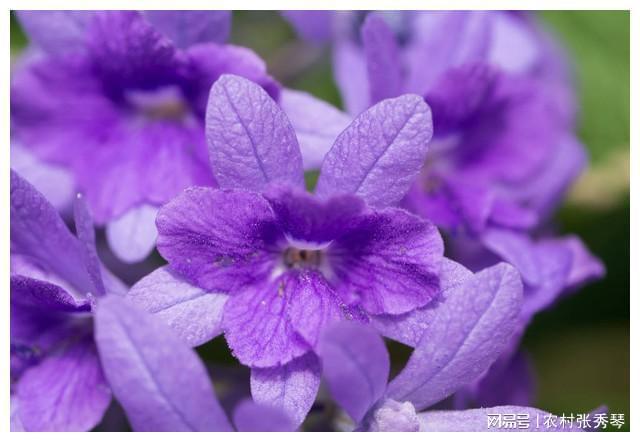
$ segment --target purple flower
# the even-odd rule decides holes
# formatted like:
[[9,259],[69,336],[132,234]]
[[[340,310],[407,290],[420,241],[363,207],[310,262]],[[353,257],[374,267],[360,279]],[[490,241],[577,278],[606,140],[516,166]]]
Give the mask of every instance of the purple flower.
[[[170,264],[135,284],[128,296],[149,311],[161,315],[193,346],[223,333],[237,359],[253,368],[252,390],[266,397],[290,375],[299,380],[312,396],[305,399],[310,407],[317,388],[318,369],[314,351],[321,332],[331,323],[347,318],[364,322],[381,315],[401,315],[431,303],[439,294],[439,275],[443,245],[435,226],[401,209],[386,207],[400,201],[424,160],[431,131],[430,110],[420,97],[408,95],[382,102],[362,114],[339,136],[323,164],[315,196],[304,191],[301,155],[293,129],[281,109],[260,87],[245,79],[224,74],[212,87],[207,115],[207,135],[213,172],[222,189],[190,187],[162,208],[157,217],[159,251]],[[292,411],[298,424],[309,409],[301,406]]]
[[[545,428],[543,420],[549,413],[534,408],[515,406],[503,406],[460,411],[438,410],[417,412],[444,399],[462,383],[472,381],[483,368],[475,366],[480,360],[485,368],[499,353],[494,350],[505,335],[512,331],[518,304],[519,291],[506,289],[507,283],[494,292],[496,304],[491,303],[481,312],[472,312],[470,319],[480,313],[480,318],[469,328],[463,319],[446,324],[447,317],[444,321],[436,319],[438,323],[427,327],[424,337],[405,367],[396,378],[387,385],[390,365],[388,354],[382,339],[374,330],[355,323],[344,323],[333,326],[323,334],[320,345],[325,380],[334,399],[347,412],[357,430],[364,431],[526,431],[571,431],[570,427]],[[527,428],[520,427],[511,429],[489,426],[489,415],[512,413],[526,416]],[[513,269],[497,267],[470,277],[487,282],[500,273],[508,280],[516,275]],[[453,313],[455,307],[444,307],[448,303],[469,303],[469,292],[460,292],[446,297],[441,308]],[[498,335],[493,335],[486,327],[496,327],[496,321],[507,327]],[[448,333],[455,337],[459,335],[462,339],[448,340]],[[510,315],[511,320],[504,321],[502,314]],[[488,353],[477,353],[488,349]]]
[[16,416],[22,428],[34,431],[48,431],[59,430],[74,431],[89,430],[98,423],[110,401],[111,394],[101,369],[93,337],[92,301],[107,291],[120,294],[127,289],[106,270],[98,260],[95,248],[92,223],[83,201],[77,199],[75,207],[76,236],[72,235],[56,211],[44,197],[16,173],[11,171],[11,364],[12,393]]
[[224,11],[22,11],[17,14],[35,48],[13,73],[11,90],[12,134],[19,143],[40,161],[63,168],[71,174],[76,188],[84,193],[99,225],[106,224],[109,243],[120,258],[129,262],[142,259],[153,249],[156,235],[153,222],[158,207],[190,185],[215,183],[208,166],[206,146],[203,135],[206,100],[210,86],[222,73],[229,72],[251,78],[277,97],[278,85],[267,75],[264,63],[249,49],[223,44],[229,32],[230,14]]

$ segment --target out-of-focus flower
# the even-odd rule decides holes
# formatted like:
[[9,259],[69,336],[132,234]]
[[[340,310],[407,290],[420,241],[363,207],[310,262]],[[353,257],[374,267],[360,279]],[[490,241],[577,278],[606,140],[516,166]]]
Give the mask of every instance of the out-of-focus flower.
[[230,13],[222,11],[22,11],[18,16],[32,43],[31,53],[19,64],[12,76],[11,93],[11,113],[12,135],[23,148],[40,161],[69,171],[76,188],[85,195],[98,224],[106,224],[109,243],[119,257],[127,261],[136,261],[145,257],[153,248],[156,236],[153,222],[158,207],[187,187],[196,184],[215,185],[209,168],[204,133],[204,113],[210,85],[223,73],[230,72],[250,78],[276,97],[279,86],[267,75],[264,63],[250,50],[224,43],[230,28]]

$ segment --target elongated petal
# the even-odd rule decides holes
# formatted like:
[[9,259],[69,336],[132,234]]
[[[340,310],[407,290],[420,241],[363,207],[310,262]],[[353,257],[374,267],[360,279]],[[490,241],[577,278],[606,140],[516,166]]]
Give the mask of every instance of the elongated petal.
[[143,204],[128,211],[117,219],[107,224],[106,231],[107,238],[110,247],[119,259],[127,263],[133,263],[141,261],[149,255],[155,246],[157,235],[157,229],[155,223],[158,208],[154,206]]
[[372,207],[383,207],[395,204],[402,199],[417,176],[424,163],[433,130],[430,109],[420,96],[412,95],[405,95],[394,99],[384,100],[357,117],[346,130],[339,135],[330,151],[325,157],[318,183],[316,193],[320,196],[326,196],[337,193],[354,193],[360,196]]
[[101,271],[101,263],[96,248],[94,224],[85,200],[79,193],[74,203],[74,218],[77,236],[81,245],[84,264],[94,288],[94,293],[98,295],[105,295],[105,288]]
[[142,309],[158,317],[172,328],[188,345],[195,346],[205,343],[222,333],[222,320],[223,308],[228,296],[223,294],[209,292],[192,285],[175,275],[167,266],[159,268],[139,281],[130,289],[127,298]]
[[319,273],[310,271],[300,272],[289,270],[279,277],[245,289],[231,297],[225,306],[223,321],[226,339],[235,356],[244,364],[254,367],[266,367],[286,363],[312,350],[315,345],[323,328],[339,317],[340,311],[337,298],[325,280]]
[[319,169],[326,154],[331,148],[338,135],[351,123],[351,117],[327,103],[304,92],[288,89],[284,89],[281,94],[279,104],[285,112],[294,128],[299,142],[302,155],[304,169]]
[[[424,307],[399,315],[379,315],[372,317],[372,321],[377,330],[385,336],[404,344],[415,348],[419,343],[423,333],[439,310],[439,299]],[[439,275],[440,285],[440,294],[439,298],[446,299],[450,290],[463,284],[474,274],[460,264],[446,258],[443,258]]]
[[217,400],[205,368],[194,351],[187,347],[182,340],[158,319],[138,309],[121,297],[111,296],[100,301],[96,311],[96,340],[105,373],[116,397],[125,410],[133,429],[138,431],[231,431],[229,422]]
[[358,45],[348,39],[341,39],[336,44],[333,51],[333,72],[336,83],[340,90],[343,103],[345,108],[350,115],[355,116],[366,110],[372,103],[370,102],[368,76],[365,56]]
[[94,11],[53,11],[17,11],[17,16],[30,41],[34,43],[44,50],[53,54],[60,54],[75,51],[84,51],[86,42],[87,29],[94,15]]
[[43,195],[16,173],[11,171],[11,197],[10,220],[11,240],[13,252],[27,255],[69,283],[73,285],[75,289],[83,293],[92,291],[93,285],[86,270],[81,245],[68,229],[53,206],[45,199]]
[[399,401],[409,400],[420,410],[445,398],[458,389],[474,381],[496,360],[509,344],[517,324],[522,302],[522,284],[516,270],[507,264],[499,264],[476,274],[467,283],[451,290],[438,306],[438,312],[426,329],[404,370],[389,385],[389,396]]
[[217,42],[222,43],[226,41],[229,35],[231,24],[231,11],[206,11],[184,10],[177,11],[161,10],[144,11],[144,16],[149,20],[154,27],[172,40],[177,47],[184,48],[197,43]]
[[304,356],[296,359],[284,365],[267,368],[251,368],[251,394],[256,403],[269,405],[282,410],[287,414],[296,427],[302,423],[315,400],[320,384],[321,365],[318,359],[312,352]]
[[[484,408],[460,411],[433,411],[418,414],[421,422],[421,431],[448,432],[458,431],[471,432],[500,431],[510,432],[519,431],[551,432],[564,431],[580,431],[575,424],[573,429],[568,426],[564,428],[559,425],[559,418],[546,411],[528,407],[508,406],[501,406],[490,408]],[[504,421],[503,415],[511,415],[521,423],[519,427],[516,422],[515,428],[510,428],[499,425],[509,425],[509,417]],[[550,425],[546,427],[545,422],[548,417],[555,422],[554,426]]]
[[398,47],[393,33],[383,19],[373,12],[367,16],[361,30],[361,35],[367,66],[371,102],[376,103],[381,100],[394,97],[401,93],[402,83],[401,61]]
[[25,372],[17,386],[17,396],[19,400],[19,417],[26,431],[87,431],[93,428],[101,419],[111,400],[111,393],[104,378],[94,343],[90,336],[86,336],[66,347],[63,351],[49,355],[41,363]]
[[339,294],[349,301],[353,298],[370,314],[401,314],[426,305],[439,294],[438,276],[444,247],[442,240],[435,226],[424,220],[399,209],[385,209],[384,211],[363,215],[355,227],[332,243],[327,253],[329,261],[334,272],[334,283]]
[[319,353],[323,366],[323,375],[335,400],[349,415],[356,423],[360,422],[368,411],[385,393],[390,367],[389,356],[383,340],[375,330],[366,326],[349,322],[342,322],[331,327],[323,334],[319,346]]
[[246,284],[260,281],[268,275],[275,264],[276,245],[284,238],[278,229],[273,211],[266,200],[257,194],[240,190],[220,190],[194,187],[187,189],[167,204],[159,211],[156,224],[159,232],[157,244],[158,250],[174,270],[188,281],[209,291],[228,291]]
[[284,182],[303,187],[302,157],[294,131],[288,119],[280,108],[260,86],[246,79],[233,75],[225,74],[216,81],[211,89],[206,118],[206,133],[209,146],[210,161],[217,181],[223,187],[237,187],[260,191],[268,182]]
[[294,426],[290,419],[280,410],[274,407],[262,404],[258,404],[250,400],[245,400],[236,407],[233,414],[233,420],[237,431],[244,432],[285,432],[294,430]]
[[535,254],[535,248],[528,236],[519,232],[507,229],[491,228],[484,233],[481,238],[483,244],[491,251],[507,262],[508,262],[518,269],[525,283],[536,286],[540,283],[541,278],[540,274],[541,270]]

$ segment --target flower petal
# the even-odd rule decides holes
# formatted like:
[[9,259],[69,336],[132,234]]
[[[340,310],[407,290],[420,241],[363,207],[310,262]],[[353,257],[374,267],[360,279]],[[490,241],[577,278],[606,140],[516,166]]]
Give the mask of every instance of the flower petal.
[[418,409],[422,409],[443,399],[478,378],[502,353],[508,345],[517,325],[522,301],[522,284],[516,269],[503,263],[477,273],[464,284],[453,288],[437,307],[437,312],[428,326],[405,368],[389,385],[389,396],[399,401],[411,401]]
[[323,201],[301,189],[279,186],[268,189],[263,195],[269,202],[283,230],[290,239],[318,244],[322,244],[331,241],[356,225],[359,220],[359,215],[363,213],[366,209],[364,202],[356,196],[351,194],[337,195]]
[[317,195],[325,197],[337,193],[354,193],[360,196],[372,207],[384,207],[398,203],[404,196],[419,173],[424,163],[433,130],[430,109],[421,97],[414,95],[404,95],[397,98],[385,100],[375,105],[359,116],[339,135],[330,151],[325,156],[316,190]]
[[283,239],[272,210],[267,201],[257,194],[240,190],[222,190],[200,187],[193,187],[186,190],[160,209],[156,222],[159,234],[157,244],[158,250],[176,272],[190,282],[209,291],[227,291],[264,279],[271,271],[275,264],[276,244]]
[[86,270],[81,246],[77,239],[73,236],[53,206],[30,184],[13,171],[11,171],[11,185],[10,232],[12,247],[12,252],[26,255],[74,286],[75,290],[85,293],[92,291],[93,285]]
[[74,184],[73,177],[67,169],[44,162],[39,159],[28,150],[12,140],[10,152],[10,158],[11,168],[31,183],[38,191],[42,192],[46,198],[58,211],[63,212],[70,207],[74,192]]
[[101,419],[111,400],[111,394],[104,378],[94,343],[90,336],[86,336],[78,341],[66,347],[62,351],[48,355],[41,363],[26,371],[19,381],[17,387],[17,396],[19,400],[19,416],[26,431],[87,431],[93,428]]
[[144,17],[151,22],[154,27],[172,40],[175,45],[180,48],[186,48],[191,45],[198,43],[217,42],[222,43],[226,41],[229,35],[231,26],[231,11],[225,11],[164,10],[150,10],[144,12]]
[[363,215],[356,226],[332,243],[327,252],[329,263],[335,275],[331,282],[336,286],[336,291],[349,303],[356,301],[370,314],[401,314],[425,305],[439,294],[438,275],[444,248],[442,240],[435,226],[426,221],[399,209],[387,209],[379,212]]
[[79,193],[74,201],[74,219],[77,237],[81,245],[85,268],[93,285],[93,292],[97,295],[105,295],[105,288],[101,271],[101,263],[96,248],[94,224],[85,200]]
[[296,133],[299,142],[303,160],[303,166],[305,170],[312,169],[319,169],[327,152],[329,151],[337,137],[351,122],[351,117],[329,104],[305,92],[288,89],[284,89],[281,94],[279,104],[287,115]]
[[315,400],[320,384],[321,365],[316,355],[309,353],[284,365],[267,368],[251,368],[251,393],[255,403],[269,405],[281,409],[287,414],[296,427],[302,423]]
[[180,58],[172,41],[162,35],[137,11],[101,11],[96,14],[88,35],[89,52],[94,71],[102,79],[108,93],[120,96],[124,91],[134,89],[148,89],[174,83],[180,79]]
[[[547,428],[544,424],[545,418],[552,414],[545,411],[528,407],[506,406],[459,411],[432,411],[418,414],[421,422],[421,431],[447,432],[460,431],[470,432],[493,431],[504,431],[508,432],[519,431],[538,431],[542,432],[571,431],[581,431],[577,429],[563,428],[559,426]],[[493,415],[494,419],[507,414],[523,415],[523,424],[527,428],[499,428],[490,424]]]
[[393,33],[383,19],[374,13],[367,14],[367,16],[361,29],[361,38],[366,59],[371,102],[376,103],[384,99],[397,96],[401,93],[402,85],[402,76],[399,50]]
[[260,191],[269,182],[284,182],[303,187],[302,158],[294,130],[283,111],[263,89],[249,80],[234,75],[224,74],[216,81],[211,89],[206,118],[206,131],[211,165],[217,181],[223,187],[237,187]]
[[225,306],[223,320],[226,339],[235,356],[244,364],[254,367],[266,367],[286,363],[312,350],[316,343],[323,328],[340,317],[338,300],[322,276],[316,272],[289,270],[277,278],[249,287],[230,297]]
[[60,54],[73,51],[81,51],[85,49],[87,30],[94,15],[93,11],[68,11],[64,10],[36,11],[16,11],[17,16],[30,41],[51,54]]
[[369,87],[367,69],[365,57],[358,45],[348,39],[340,39],[335,45],[333,52],[333,72],[336,83],[340,91],[343,103],[345,108],[349,114],[355,116],[366,110],[370,106]]
[[333,398],[349,415],[356,423],[360,422],[368,411],[385,393],[390,367],[389,356],[382,338],[371,328],[362,325],[349,322],[342,322],[331,327],[323,334],[319,346],[319,354],[321,358],[323,367],[323,374]]
[[[418,345],[423,334],[428,325],[438,313],[438,307],[439,301],[437,300],[424,307],[416,309],[407,313],[399,315],[379,315],[372,317],[372,321],[378,331],[385,336],[404,344],[413,347]],[[460,264],[446,258],[443,258],[439,275],[440,285],[440,298],[446,299],[448,291],[465,283],[469,278],[473,276],[473,273]]]
[[134,285],[127,294],[128,299],[142,309],[155,315],[172,328],[190,346],[200,345],[212,339],[222,333],[222,322],[223,308],[228,296],[223,294],[211,293],[192,285],[175,275],[166,265],[158,269],[143,278]]
[[158,207],[146,204],[142,204],[129,210],[115,220],[108,223],[106,229],[106,236],[110,247],[119,259],[127,263],[135,263],[141,261],[147,257],[154,248],[157,236],[157,229],[155,224],[155,220],[158,212]]
[[96,339],[105,373],[116,397],[125,410],[133,429],[137,431],[228,431],[232,428],[217,400],[206,370],[196,353],[192,350],[164,324],[159,319],[139,310],[122,297],[112,296],[99,301],[96,311]]
[[237,431],[244,432],[285,432],[294,430],[294,426],[289,418],[281,411],[274,407],[263,404],[258,404],[250,400],[245,400],[236,407],[233,414],[233,420]]

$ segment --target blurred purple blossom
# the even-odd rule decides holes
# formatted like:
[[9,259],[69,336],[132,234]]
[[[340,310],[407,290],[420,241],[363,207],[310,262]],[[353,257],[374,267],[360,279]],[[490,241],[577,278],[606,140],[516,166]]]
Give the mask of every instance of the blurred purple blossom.
[[[210,86],[222,73],[229,72],[245,76],[259,83],[275,97],[279,89],[277,83],[267,75],[264,63],[250,50],[225,43],[230,27],[230,13],[223,11],[21,11],[18,16],[32,43],[30,54],[21,60],[12,75],[11,92],[12,137],[22,148],[47,165],[62,168],[70,174],[76,189],[84,193],[99,225],[107,225],[107,236],[111,246],[122,259],[131,262],[144,258],[153,248],[156,239],[153,221],[158,207],[189,185],[215,183],[209,170],[204,136],[204,112]],[[139,231],[147,234],[138,238]]]

